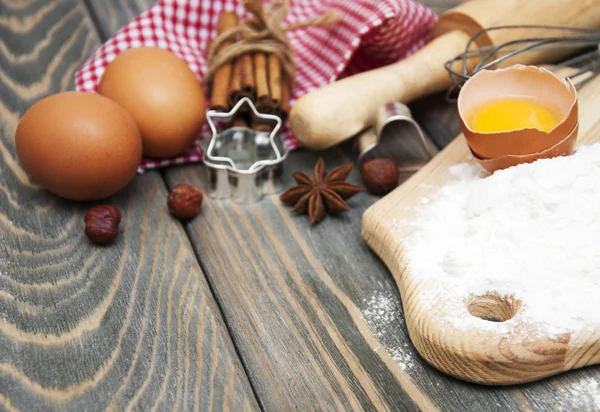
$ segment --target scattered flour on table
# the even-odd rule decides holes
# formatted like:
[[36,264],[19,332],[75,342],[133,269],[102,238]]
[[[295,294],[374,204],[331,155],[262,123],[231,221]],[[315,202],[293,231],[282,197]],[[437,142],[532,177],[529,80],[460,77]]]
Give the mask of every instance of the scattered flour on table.
[[[400,315],[400,309],[392,294],[377,292],[364,301],[365,307],[363,311],[366,321],[373,334],[380,340],[385,340],[385,337],[394,333],[394,329],[403,323],[403,319]],[[400,368],[404,370],[411,368],[414,364],[412,350],[408,343],[403,343],[402,346],[383,345],[383,347],[375,348],[375,350],[385,350],[390,354],[395,362],[399,364]]]
[[574,411],[600,411],[600,383],[592,378],[585,378],[580,381],[567,386],[559,391],[561,399],[557,409],[561,412]]
[[[545,334],[578,333],[600,324],[600,144],[580,148],[571,156],[543,160],[506,169],[486,177],[478,166],[456,165],[449,170],[455,180],[420,202],[416,217],[396,224],[398,229],[415,229],[405,242],[407,266],[412,276],[425,280],[433,280],[421,298],[433,307],[441,300],[454,303],[444,310],[457,313],[445,313],[449,327],[456,330],[487,329],[506,334],[519,322],[537,325]],[[465,299],[491,292],[522,301],[522,310],[510,321],[499,323],[487,321],[468,315]]]
[[372,327],[373,331],[376,336],[381,337],[385,334],[386,330],[393,322],[397,322],[400,317],[395,303],[391,294],[386,294],[378,292],[369,297],[365,302],[366,306],[363,312],[370,327]]

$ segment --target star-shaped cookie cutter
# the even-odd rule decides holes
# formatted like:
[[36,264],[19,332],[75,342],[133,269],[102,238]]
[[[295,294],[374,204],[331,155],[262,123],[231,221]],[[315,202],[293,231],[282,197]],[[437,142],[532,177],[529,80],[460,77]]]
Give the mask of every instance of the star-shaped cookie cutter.
[[[251,203],[257,201],[265,194],[275,193],[283,189],[281,179],[284,161],[287,157],[288,153],[280,137],[277,133],[281,127],[281,119],[277,116],[260,113],[249,98],[243,98],[227,113],[212,110],[207,113],[208,122],[212,132],[212,137],[204,148],[203,161],[206,168],[208,195],[219,198],[229,198],[241,203]],[[234,127],[218,132],[216,122],[221,121],[226,121],[230,123],[243,106],[248,106],[255,119],[274,122],[275,126],[271,132],[262,132],[243,127]]]

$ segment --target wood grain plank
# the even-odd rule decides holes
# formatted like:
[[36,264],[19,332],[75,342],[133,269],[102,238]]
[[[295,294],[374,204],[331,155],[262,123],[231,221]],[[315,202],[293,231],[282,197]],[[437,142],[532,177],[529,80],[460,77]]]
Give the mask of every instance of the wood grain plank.
[[121,233],[113,245],[103,248],[90,245],[83,233],[83,215],[88,205],[61,200],[42,190],[29,180],[16,158],[13,137],[19,117],[33,103],[44,96],[72,87],[73,73],[100,44],[82,3],[72,0],[45,2],[20,2],[1,0],[0,5],[0,245],[0,410],[75,410],[177,408],[256,410],[258,406],[209,288],[181,225],[172,219],[166,210],[166,189],[158,172],[138,176],[127,189],[108,200],[122,211]]
[[[430,367],[414,352],[401,316],[402,310],[392,278],[379,260],[375,258],[360,238],[360,218],[363,211],[377,199],[367,194],[351,199],[352,212],[338,217],[329,217],[319,225],[309,229],[305,216],[294,216],[273,196],[254,205],[242,206],[225,201],[210,200],[201,218],[190,224],[187,228],[216,293],[261,401],[269,409],[284,402],[291,408],[305,408],[317,401],[321,407],[334,408],[341,403],[353,409],[394,409],[401,404],[403,408],[496,410],[521,409],[520,401],[510,390],[496,391],[467,384],[445,376]],[[203,171],[198,167],[190,166],[169,170],[166,175],[169,184],[184,182],[201,186]],[[318,154],[298,150],[290,156],[288,169],[309,172]],[[391,323],[373,317],[372,299],[383,297],[389,301],[388,311],[399,314]],[[335,150],[324,154],[329,168],[339,165],[348,160]],[[359,184],[357,173],[353,172],[350,180]],[[277,384],[287,377],[287,385]]]
[[131,20],[158,0],[82,0],[91,11],[91,14],[103,38],[107,38],[125,25]]

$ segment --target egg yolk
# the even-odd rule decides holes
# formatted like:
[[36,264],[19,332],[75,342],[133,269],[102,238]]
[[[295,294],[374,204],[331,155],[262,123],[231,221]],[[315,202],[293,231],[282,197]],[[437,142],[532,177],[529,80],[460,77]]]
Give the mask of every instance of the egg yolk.
[[471,127],[475,132],[488,133],[500,132],[530,128],[534,128],[546,132],[552,130],[559,122],[555,112],[541,105],[535,101],[515,98],[510,98],[486,103],[474,110],[472,117]]

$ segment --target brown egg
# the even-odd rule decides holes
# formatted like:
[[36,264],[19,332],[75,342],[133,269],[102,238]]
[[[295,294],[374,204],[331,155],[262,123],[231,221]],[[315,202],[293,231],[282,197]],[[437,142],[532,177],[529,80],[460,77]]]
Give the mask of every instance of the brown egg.
[[142,136],[144,156],[158,158],[171,157],[182,153],[191,145],[205,119],[205,106],[202,86],[188,66],[186,62],[168,51],[151,47],[142,47],[129,50],[117,56],[107,67],[101,79],[99,86],[100,93],[116,101],[130,112],[137,123]]
[[[516,65],[505,69],[493,70],[483,70],[472,77],[462,88],[458,101],[459,114],[464,135],[473,153],[480,159],[493,159],[509,156],[517,156],[512,159],[525,159],[536,153],[545,152],[554,147],[572,133],[578,123],[578,104],[576,91],[570,80],[558,78],[555,74],[545,69],[532,66]],[[483,132],[474,128],[474,114],[476,110],[491,102],[500,102],[505,99],[509,99],[514,102],[527,102],[536,104],[541,111],[548,109],[547,113],[552,115],[552,126],[545,130],[529,126],[518,127],[508,130]]]
[[121,189],[134,177],[141,158],[142,151],[141,138],[135,122],[129,113],[115,102],[97,94],[78,92],[66,92],[47,97],[33,105],[21,118],[16,131],[15,142],[17,153],[24,168],[40,185],[57,195],[68,199],[85,201],[104,198],[113,194]]

